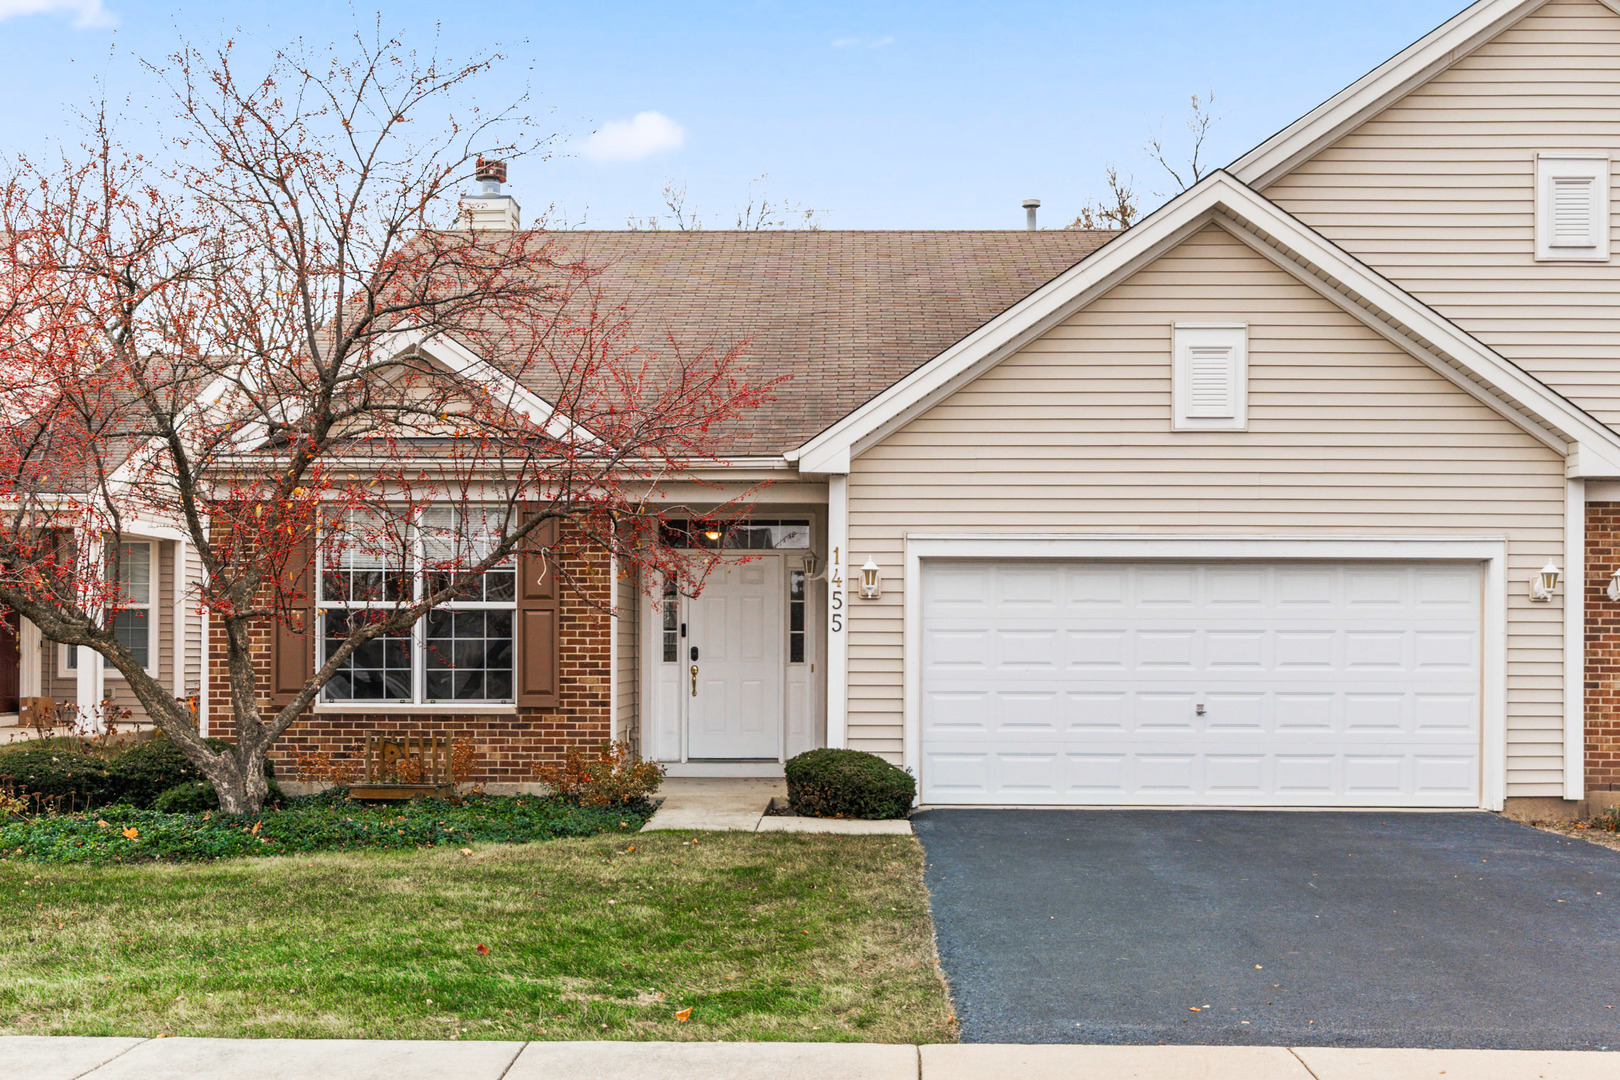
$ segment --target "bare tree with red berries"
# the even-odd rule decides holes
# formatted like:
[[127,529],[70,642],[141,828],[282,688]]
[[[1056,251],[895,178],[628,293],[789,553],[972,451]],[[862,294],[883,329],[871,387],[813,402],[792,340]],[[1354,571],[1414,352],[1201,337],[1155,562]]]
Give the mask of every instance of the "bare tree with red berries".
[[[514,565],[537,565],[567,578],[566,550],[593,548],[668,574],[701,573],[663,539],[659,512],[646,504],[660,482],[713,459],[713,429],[754,407],[769,389],[740,375],[736,347],[649,355],[628,346],[628,311],[604,301],[598,273],[541,230],[490,229],[457,217],[456,198],[487,156],[511,161],[541,151],[518,106],[490,115],[470,104],[474,88],[499,57],[450,64],[377,36],[344,50],[283,49],[265,74],[245,77],[228,44],[208,55],[189,49],[148,70],[173,93],[175,128],[162,161],[124,154],[104,113],[92,117],[84,151],[46,163],[23,160],[0,192],[0,598],[50,640],[96,653],[122,676],[147,715],[212,782],[225,812],[256,812],[267,792],[262,767],[272,744],[333,680],[352,680],[356,652],[398,639],[445,602],[513,587]],[[122,538],[166,529],[196,551],[204,581],[195,597],[222,638],[235,745],[218,752],[200,737],[192,704],[149,672],[118,622],[129,603]],[[306,634],[311,589],[349,601],[339,617],[327,614],[323,650],[295,693],[268,705],[262,641],[280,627]],[[317,544],[326,576],[317,583],[308,569]]]

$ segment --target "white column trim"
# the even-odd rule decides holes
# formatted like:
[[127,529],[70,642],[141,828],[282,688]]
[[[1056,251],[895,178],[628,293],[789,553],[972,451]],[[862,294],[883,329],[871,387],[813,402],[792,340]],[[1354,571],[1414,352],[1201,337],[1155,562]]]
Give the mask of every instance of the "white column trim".
[[849,614],[848,595],[848,476],[834,473],[828,478],[827,569],[827,600],[826,743],[829,748],[844,748],[848,745],[847,706]]
[[921,784],[921,681],[922,659],[921,603],[923,560],[947,558],[1166,560],[1320,560],[1331,561],[1364,560],[1479,562],[1483,567],[1482,607],[1481,808],[1501,811],[1506,789],[1507,613],[1507,541],[1504,537],[1242,536],[1020,534],[906,534],[905,543],[903,650],[904,763]]
[[[75,695],[80,721],[99,733],[104,726],[97,710],[105,695],[105,684],[100,653],[85,646],[77,646],[76,688]],[[98,579],[106,576],[105,541],[99,534],[92,536],[81,534],[80,538],[83,548],[77,557],[81,573],[98,575]],[[91,616],[100,617],[100,611],[92,608]]]
[[171,670],[172,693],[177,702],[183,700],[185,692],[185,668],[187,640],[185,615],[186,569],[186,543],[178,540],[172,543],[172,593]]
[[1564,632],[1564,799],[1575,800],[1584,798],[1584,730],[1585,600],[1586,481],[1571,478],[1567,483],[1565,537]]
[[18,639],[20,659],[19,676],[19,697],[43,697],[43,641],[38,627],[26,618],[19,616]]

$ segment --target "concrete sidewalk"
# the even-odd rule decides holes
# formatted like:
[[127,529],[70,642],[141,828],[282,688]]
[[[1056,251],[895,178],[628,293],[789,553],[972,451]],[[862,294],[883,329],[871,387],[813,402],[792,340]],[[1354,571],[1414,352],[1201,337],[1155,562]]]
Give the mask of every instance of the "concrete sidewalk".
[[640,831],[680,831],[812,832],[851,835],[913,835],[909,820],[873,821],[766,815],[773,798],[786,798],[786,784],[784,779],[694,778],[667,778],[661,786],[662,804]]
[[1199,1046],[1127,1046],[978,1044],[925,1046],[831,1043],[459,1042],[0,1037],[0,1080],[442,1080],[981,1080],[1001,1077],[1040,1080],[1441,1080],[1620,1080],[1620,1053]]

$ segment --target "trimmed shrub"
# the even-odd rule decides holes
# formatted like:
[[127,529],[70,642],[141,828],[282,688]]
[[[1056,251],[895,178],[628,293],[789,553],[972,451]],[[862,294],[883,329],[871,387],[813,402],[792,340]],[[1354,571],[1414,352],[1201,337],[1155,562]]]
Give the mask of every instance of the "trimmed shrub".
[[218,797],[211,784],[205,780],[194,780],[178,784],[160,793],[152,803],[152,809],[163,813],[176,814],[197,814],[219,809]]
[[909,815],[916,791],[914,777],[869,752],[828,748],[808,751],[788,760],[785,769],[790,804],[794,812],[802,816],[877,819],[905,818]]
[[109,769],[118,799],[140,807],[151,807],[159,795],[182,784],[203,780],[202,775],[167,738],[157,738],[134,744],[118,753],[109,761]]
[[[159,794],[152,802],[151,808],[156,811],[173,814],[198,814],[219,809],[219,798],[211,783],[204,779],[185,782],[174,786]],[[282,806],[289,800],[274,780],[270,778],[264,805],[267,809]]]
[[53,809],[72,811],[107,805],[117,800],[117,786],[110,769],[110,763],[102,753],[74,741],[52,739],[20,743],[0,750],[0,784],[8,784],[33,804],[36,810]]
[[[168,739],[159,737],[122,748],[99,746],[85,741],[70,739],[37,740],[0,748],[0,785],[11,785],[19,795],[28,796],[38,810],[53,809],[64,811],[84,810],[122,802],[149,809],[160,795],[185,783],[208,783],[205,778]],[[230,743],[210,738],[207,743],[216,750],[228,748]],[[265,777],[275,778],[271,762],[265,761]]]

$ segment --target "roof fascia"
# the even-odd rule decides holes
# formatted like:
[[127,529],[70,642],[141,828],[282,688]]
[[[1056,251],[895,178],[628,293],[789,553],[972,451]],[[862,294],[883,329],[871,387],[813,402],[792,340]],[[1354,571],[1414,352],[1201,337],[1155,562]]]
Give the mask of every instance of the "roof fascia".
[[[1370,325],[1392,319],[1406,332],[1390,339],[1534,437],[1567,456],[1578,444],[1578,459],[1567,464],[1571,475],[1620,475],[1620,436],[1224,171],[1217,171],[1078,265],[1058,277],[810,441],[796,454],[801,473],[847,473],[850,459],[1074,313],[1198,229],[1226,215],[1268,237],[1322,275],[1318,277],[1262,244],[1256,248],[1303,282]],[[1378,332],[1390,336],[1387,324]]]
[[[1227,169],[1242,181],[1261,190],[1384,109],[1551,0],[1479,0],[1233,162]],[[1614,9],[1614,0],[1599,0]]]

